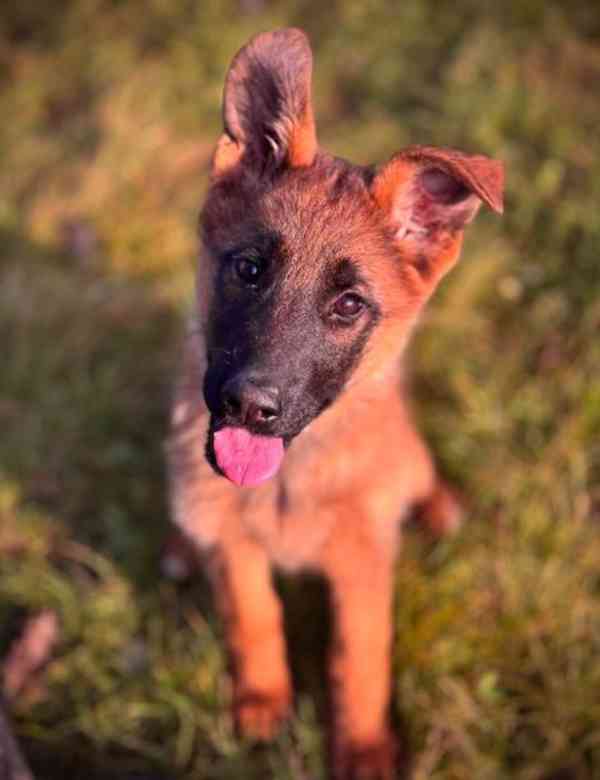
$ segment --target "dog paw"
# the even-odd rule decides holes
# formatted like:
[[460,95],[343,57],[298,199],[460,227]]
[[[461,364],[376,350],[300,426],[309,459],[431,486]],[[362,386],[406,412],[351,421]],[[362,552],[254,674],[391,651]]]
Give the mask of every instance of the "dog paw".
[[395,740],[389,735],[378,741],[366,744],[348,744],[339,748],[335,755],[332,775],[335,780],[394,780],[398,777],[397,772],[397,763],[398,753]]
[[290,705],[290,696],[286,693],[267,693],[260,691],[248,691],[237,698],[234,707],[234,717],[237,733],[243,738],[260,741],[270,741],[276,736],[288,714]]

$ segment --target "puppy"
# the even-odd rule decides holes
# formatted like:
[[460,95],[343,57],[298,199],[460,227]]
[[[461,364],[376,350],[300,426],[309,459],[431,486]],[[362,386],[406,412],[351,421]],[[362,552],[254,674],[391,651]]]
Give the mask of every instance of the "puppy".
[[210,186],[200,218],[200,249],[195,316],[187,337],[173,409],[168,455],[172,509],[175,524],[204,556],[224,625],[233,671],[235,722],[242,735],[269,740],[290,710],[291,692],[280,605],[271,584],[271,569],[319,571],[328,581],[334,626],[328,665],[332,699],[331,774],[337,780],[394,777],[395,751],[388,721],[392,583],[400,523],[411,507],[419,506],[423,518],[439,532],[456,524],[459,507],[437,475],[425,443],[414,428],[401,393],[400,357],[421,310],[441,279],[458,259],[465,228],[483,204],[502,212],[503,167],[498,161],[441,148],[411,146],[380,167],[360,167],[326,153],[318,145],[311,99],[312,53],[302,31],[286,29],[256,36],[235,56],[226,79],[223,106],[224,129],[214,152]]

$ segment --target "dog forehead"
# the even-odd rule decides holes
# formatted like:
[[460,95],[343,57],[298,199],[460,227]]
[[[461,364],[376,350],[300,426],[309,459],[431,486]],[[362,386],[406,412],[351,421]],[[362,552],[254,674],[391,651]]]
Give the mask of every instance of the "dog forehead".
[[368,170],[324,155],[312,167],[284,172],[273,179],[247,176],[242,171],[218,181],[209,191],[200,222],[202,240],[209,251],[209,261],[216,261],[227,252],[247,248],[268,255],[283,275],[278,277],[283,284],[306,289],[331,275],[328,271],[347,259],[360,268],[361,276],[383,300],[403,280],[399,272],[403,263],[390,236],[385,221],[370,192]]
[[263,194],[257,204],[260,222],[280,237],[281,245],[281,259],[290,269],[297,267],[307,274],[318,276],[325,267],[350,258],[368,267],[370,255],[380,252],[382,243],[381,228],[373,214],[370,199],[362,182],[356,178],[333,175],[329,172],[322,173],[317,171],[300,172],[285,178]]

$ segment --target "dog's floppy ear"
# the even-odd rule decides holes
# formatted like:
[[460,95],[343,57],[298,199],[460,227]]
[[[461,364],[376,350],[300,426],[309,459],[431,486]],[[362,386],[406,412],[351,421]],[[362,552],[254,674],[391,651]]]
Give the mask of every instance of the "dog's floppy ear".
[[503,213],[503,163],[483,156],[472,156],[450,149],[421,146],[412,146],[397,154],[376,173],[371,186],[373,195],[380,208],[384,210],[389,228],[400,249],[424,279],[435,282],[452,266],[459,253],[464,228],[475,216],[482,202],[498,213]]
[[311,96],[312,54],[306,35],[298,29],[288,28],[255,36],[233,59],[226,79],[223,102],[224,133],[219,140],[213,161],[213,175],[217,176],[230,170],[240,163],[262,171],[287,165],[294,167],[310,165],[316,156],[317,144]]

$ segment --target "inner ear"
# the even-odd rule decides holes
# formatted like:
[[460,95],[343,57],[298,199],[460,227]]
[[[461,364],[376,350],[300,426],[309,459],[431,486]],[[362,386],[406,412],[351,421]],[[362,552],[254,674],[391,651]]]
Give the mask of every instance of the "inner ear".
[[446,205],[454,205],[462,202],[472,195],[471,191],[463,182],[452,176],[442,169],[434,167],[424,170],[420,175],[420,183],[424,190],[431,198],[440,203]]
[[233,59],[226,79],[223,102],[224,135],[218,145],[213,164],[213,173],[220,174],[241,162],[262,172],[268,169],[274,170],[286,164],[292,167],[311,165],[316,154],[317,145],[311,95],[312,55],[308,40],[302,31],[290,28],[255,36]]
[[396,240],[411,243],[419,248],[419,252],[434,251],[434,245],[447,235],[457,235],[473,219],[482,202],[501,214],[504,176],[501,162],[479,155],[468,155],[453,149],[422,146],[412,146],[400,152],[377,171],[371,183],[371,191],[394,233]]

